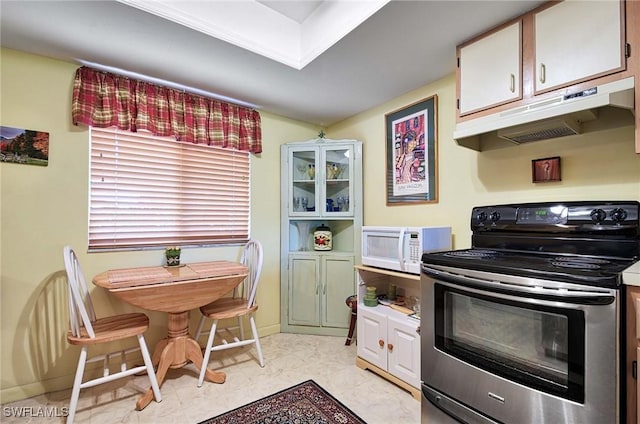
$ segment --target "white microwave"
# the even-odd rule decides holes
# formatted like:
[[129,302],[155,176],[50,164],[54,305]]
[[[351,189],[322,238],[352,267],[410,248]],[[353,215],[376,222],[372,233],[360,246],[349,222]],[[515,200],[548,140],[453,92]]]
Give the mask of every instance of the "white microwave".
[[451,227],[398,227],[376,226],[362,226],[362,263],[365,265],[414,274],[420,274],[421,257],[424,252],[446,251],[451,249]]

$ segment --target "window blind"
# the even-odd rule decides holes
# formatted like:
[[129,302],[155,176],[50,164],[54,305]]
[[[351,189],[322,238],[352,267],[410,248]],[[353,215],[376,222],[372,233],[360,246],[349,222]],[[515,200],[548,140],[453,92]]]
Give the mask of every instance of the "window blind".
[[135,248],[174,245],[201,245],[246,242],[249,238],[250,186],[250,157],[248,152],[176,141],[167,137],[157,137],[144,132],[131,133],[113,128],[92,128],[91,137],[89,248],[95,250],[102,249]]

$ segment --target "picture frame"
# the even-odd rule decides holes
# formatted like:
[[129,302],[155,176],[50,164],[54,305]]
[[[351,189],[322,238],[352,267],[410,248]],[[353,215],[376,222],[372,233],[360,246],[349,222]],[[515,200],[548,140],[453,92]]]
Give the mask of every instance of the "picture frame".
[[386,174],[387,206],[391,206],[424,203],[438,203],[437,116],[437,95],[433,95],[385,115],[386,137]]
[[561,158],[558,156],[554,157],[551,157],[532,160],[532,183],[539,183],[561,181]]
[[41,131],[18,128],[0,125],[0,163],[23,164],[27,165],[48,166],[49,156],[49,133]]

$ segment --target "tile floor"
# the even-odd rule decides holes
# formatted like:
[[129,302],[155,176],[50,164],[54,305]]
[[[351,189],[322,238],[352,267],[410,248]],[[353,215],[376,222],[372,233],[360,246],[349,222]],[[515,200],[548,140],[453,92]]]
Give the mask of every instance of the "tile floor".
[[[355,365],[356,345],[345,346],[343,337],[284,334],[277,334],[261,338],[265,364],[263,369],[258,365],[253,346],[212,353],[209,367],[226,371],[227,379],[223,385],[206,382],[198,389],[196,368],[191,364],[181,369],[170,370],[161,388],[163,399],[159,404],[154,401],[142,411],[135,411],[134,406],[139,394],[148,387],[145,377],[132,377],[81,391],[76,423],[106,424],[115,423],[149,423],[194,424],[309,379],[315,381],[369,424],[386,424],[391,423],[420,424],[420,402],[414,399],[409,393],[369,371],[362,370]],[[4,424],[63,423],[65,418],[7,417],[4,407],[59,408],[68,406],[70,389],[3,405],[0,421]]]

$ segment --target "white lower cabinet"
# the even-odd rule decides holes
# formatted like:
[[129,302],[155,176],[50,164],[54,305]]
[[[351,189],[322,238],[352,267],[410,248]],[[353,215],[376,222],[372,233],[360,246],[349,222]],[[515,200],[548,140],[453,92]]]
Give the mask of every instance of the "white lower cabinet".
[[360,368],[372,370],[409,391],[416,399],[420,400],[420,348],[419,321],[409,317],[405,314],[384,306],[369,307],[359,302],[358,307],[357,330],[357,364]]

